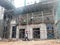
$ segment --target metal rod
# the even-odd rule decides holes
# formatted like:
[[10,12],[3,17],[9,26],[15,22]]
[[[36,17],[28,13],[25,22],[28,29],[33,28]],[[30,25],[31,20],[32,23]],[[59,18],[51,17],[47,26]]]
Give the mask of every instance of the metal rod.
[[27,15],[27,26],[28,24],[28,13]]
[[28,28],[28,13],[27,15],[27,30]]
[[44,22],[44,20],[43,11],[41,12],[42,14],[42,22]]
[[32,18],[31,16],[32,20],[32,25],[33,23],[33,17],[34,19],[33,14],[32,12]]

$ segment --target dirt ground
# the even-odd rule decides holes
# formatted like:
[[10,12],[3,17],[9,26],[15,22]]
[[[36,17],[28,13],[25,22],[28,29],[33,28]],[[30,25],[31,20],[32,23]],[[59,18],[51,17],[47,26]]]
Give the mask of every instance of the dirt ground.
[[20,41],[8,41],[10,42],[4,41],[0,41],[0,45],[60,45],[60,40],[45,40],[33,41],[22,41],[18,40]]

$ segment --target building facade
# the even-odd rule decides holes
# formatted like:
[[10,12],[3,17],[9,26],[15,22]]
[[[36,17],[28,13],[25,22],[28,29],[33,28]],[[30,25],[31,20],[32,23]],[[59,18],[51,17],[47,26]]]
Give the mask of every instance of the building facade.
[[[2,8],[0,9],[1,13],[0,11],[0,18],[1,16],[0,20],[1,24],[0,22],[0,40],[1,38],[6,39],[25,39],[26,35],[26,31],[27,32],[28,38],[31,39],[35,39],[33,40],[38,39],[53,39],[60,38],[60,36],[59,38],[60,32],[59,34],[60,30],[59,32],[60,23],[56,23],[57,21],[58,19],[59,20],[59,16],[60,12],[59,14],[59,7],[58,10],[57,11],[58,13],[56,13],[56,8],[57,10],[56,6],[56,2],[58,1],[44,1],[42,2],[36,3],[31,5],[25,6],[19,9],[20,10],[20,14],[18,15],[13,15],[12,11],[10,12],[11,11],[8,12],[7,10],[7,13],[4,13],[4,8]],[[55,17],[58,15],[58,18],[56,21]],[[60,6],[59,4],[58,8],[59,6]],[[60,22],[60,21],[58,21],[59,22]]]
[[10,33],[9,38],[12,39],[24,39],[26,35],[26,31],[28,34],[28,38],[31,39],[54,39],[58,36],[56,36],[55,21],[56,9],[54,5],[56,3],[54,2],[49,2],[51,3],[45,2],[46,3],[41,2],[43,3],[39,3],[32,5],[31,5],[24,7],[26,9],[22,9],[26,12],[24,12],[18,16],[17,16],[11,20],[10,25]]

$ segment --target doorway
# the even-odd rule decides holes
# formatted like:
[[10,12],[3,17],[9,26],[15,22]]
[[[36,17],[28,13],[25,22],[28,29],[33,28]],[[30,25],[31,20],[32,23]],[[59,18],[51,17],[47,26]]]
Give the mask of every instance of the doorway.
[[12,38],[16,38],[16,26],[13,26],[12,29]]
[[6,27],[4,26],[3,34],[3,38],[7,39],[9,36],[9,34],[7,26]]
[[33,38],[36,39],[40,39],[40,28],[33,28]]
[[20,39],[24,39],[25,37],[25,29],[20,29],[19,32],[19,37]]

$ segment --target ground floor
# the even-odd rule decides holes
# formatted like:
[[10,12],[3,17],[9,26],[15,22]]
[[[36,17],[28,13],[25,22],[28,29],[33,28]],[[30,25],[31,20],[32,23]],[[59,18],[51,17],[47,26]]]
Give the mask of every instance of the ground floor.
[[[10,33],[9,38],[12,39],[25,39],[26,33],[27,31],[27,37],[30,39],[54,39],[55,37],[55,31],[51,25],[50,26],[49,28],[46,24],[42,23],[40,24],[35,24],[20,26],[22,25],[17,26],[13,25],[10,26]],[[51,28],[51,29],[50,30],[50,28]]]

